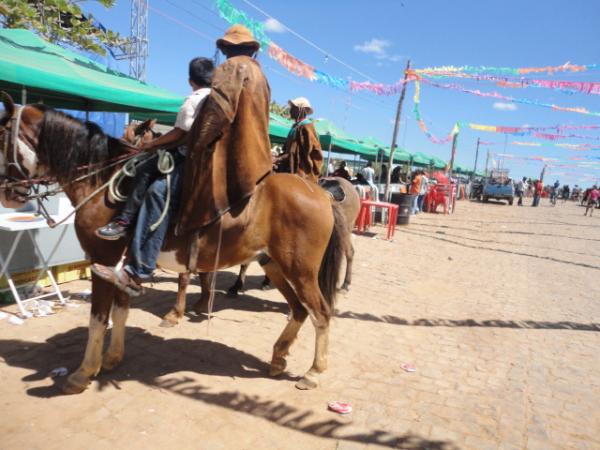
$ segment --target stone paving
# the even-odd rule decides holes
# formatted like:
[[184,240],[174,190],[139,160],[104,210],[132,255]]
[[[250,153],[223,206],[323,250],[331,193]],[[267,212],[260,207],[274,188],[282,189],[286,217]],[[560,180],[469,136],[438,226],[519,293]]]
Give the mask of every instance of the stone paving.
[[[271,347],[286,322],[287,306],[276,291],[259,291],[260,267],[251,265],[248,291],[235,300],[217,295],[215,316],[208,327],[205,318],[187,315],[177,328],[159,328],[158,323],[175,299],[176,279],[168,274],[148,289],[148,294],[134,302],[128,322],[125,360],[112,373],[100,373],[86,392],[77,396],[63,396],[47,373],[60,365],[74,371],[80,361],[86,339],[89,304],[80,301],[50,317],[29,319],[22,327],[0,322],[0,449],[200,448],[205,449],[357,449],[390,447],[412,449],[600,449],[600,217],[583,217],[583,209],[571,203],[535,208],[461,202],[455,215],[418,215],[407,228],[399,228],[394,242],[383,241],[383,229],[376,227],[379,239],[356,235],[355,275],[350,293],[339,297],[337,317],[331,323],[330,366],[316,391],[297,391],[293,382],[310,366],[315,332],[307,322],[290,354],[287,374],[274,380],[267,376]],[[343,417],[327,410],[329,400],[350,401],[355,412]],[[220,272],[216,286],[223,291],[233,280],[235,269]],[[87,281],[62,285],[73,294],[87,287]],[[191,286],[188,304],[195,302],[200,287]],[[413,363],[418,371],[409,374],[400,368],[403,363]]]

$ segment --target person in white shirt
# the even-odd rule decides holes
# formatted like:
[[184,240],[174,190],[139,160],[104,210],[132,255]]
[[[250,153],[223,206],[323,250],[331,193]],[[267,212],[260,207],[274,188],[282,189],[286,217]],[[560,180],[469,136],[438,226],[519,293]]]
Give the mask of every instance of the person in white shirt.
[[[129,245],[128,260],[119,276],[129,280],[127,284],[138,295],[141,291],[140,283],[151,278],[152,274],[156,267],[156,262],[169,226],[170,219],[177,211],[180,199],[184,165],[187,150],[183,144],[200,108],[210,91],[214,66],[209,58],[194,58],[189,65],[189,83],[193,92],[186,98],[177,115],[176,121],[173,129],[164,135],[141,146],[141,150],[152,151],[162,147],[169,148],[174,164],[173,170],[168,175],[161,173],[157,166],[157,158],[151,158],[137,167],[132,191],[129,195],[125,206],[118,216],[107,225],[96,230],[96,236],[106,240],[116,240],[129,234],[133,235]],[[92,271],[103,279],[111,279],[113,269],[99,264],[93,264]]]
[[366,165],[361,171],[361,173],[365,180],[371,187],[375,186],[374,180],[375,174],[375,172],[372,166],[372,162],[370,160]]
[[[212,61],[207,58],[194,58],[189,65],[189,83],[193,91],[191,95],[186,98],[177,115],[174,128],[167,133],[155,139],[140,146],[141,151],[153,151],[159,148],[168,148],[178,150],[171,152],[177,171],[182,168],[187,150],[184,145],[187,133],[191,128],[200,106],[210,92],[210,85],[214,68]],[[109,223],[95,231],[98,237],[107,240],[117,240],[127,235],[130,228],[135,224],[137,215],[147,191],[154,182],[164,177],[158,169],[156,158],[152,158],[136,167],[136,174],[133,184],[133,188],[129,195],[125,205],[120,214]]]
[[419,211],[423,213],[423,206],[425,195],[426,195],[428,191],[429,181],[427,177],[426,176],[424,171],[421,171],[421,184],[420,191],[419,193],[417,202]]

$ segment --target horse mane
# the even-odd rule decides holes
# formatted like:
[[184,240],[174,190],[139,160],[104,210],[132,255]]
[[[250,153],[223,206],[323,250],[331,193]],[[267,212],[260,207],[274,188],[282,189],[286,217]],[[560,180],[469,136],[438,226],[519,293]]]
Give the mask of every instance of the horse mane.
[[[118,140],[105,134],[99,126],[92,122],[83,122],[67,114],[42,105],[32,105],[44,112],[38,139],[38,158],[60,182],[70,181],[76,177],[97,169],[99,167],[91,167],[84,171],[82,167],[94,165],[107,161],[121,153],[121,147]],[[106,170],[92,177],[91,182],[96,183],[107,180],[114,171]]]

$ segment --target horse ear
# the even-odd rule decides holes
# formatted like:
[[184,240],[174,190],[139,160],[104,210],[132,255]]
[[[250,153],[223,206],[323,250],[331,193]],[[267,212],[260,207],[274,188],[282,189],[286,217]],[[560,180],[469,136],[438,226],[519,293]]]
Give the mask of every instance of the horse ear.
[[1,90],[0,95],[4,108],[8,116],[8,117],[12,117],[13,114],[15,109],[15,105],[13,100],[11,96],[6,92]]
[[138,135],[142,135],[151,130],[157,121],[153,119],[147,119],[147,120],[137,125],[135,129],[135,134]]

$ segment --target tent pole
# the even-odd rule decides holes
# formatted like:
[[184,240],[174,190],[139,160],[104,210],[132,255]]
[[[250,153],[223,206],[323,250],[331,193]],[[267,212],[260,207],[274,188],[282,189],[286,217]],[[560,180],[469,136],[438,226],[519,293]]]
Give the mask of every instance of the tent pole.
[[23,105],[23,106],[27,104],[27,91],[25,87],[23,85],[21,92],[21,105]]
[[390,186],[391,172],[391,168],[393,164],[393,160],[396,144],[397,137],[402,109],[402,105],[405,97],[408,74],[410,67],[410,60],[408,60],[404,74],[404,81],[401,93],[399,99],[397,107],[396,115],[393,132],[392,143],[390,148],[389,163],[390,170],[388,172],[386,181],[386,185],[384,193],[384,201],[388,200]]
[[471,175],[470,179],[472,180],[475,176],[477,166],[478,158],[480,143],[480,138],[478,138],[477,143],[475,159],[473,172]]
[[331,157],[332,143],[331,137],[330,135],[330,140],[328,148],[327,165],[327,169],[326,171],[328,177],[330,175],[329,170],[330,165],[331,161]]

